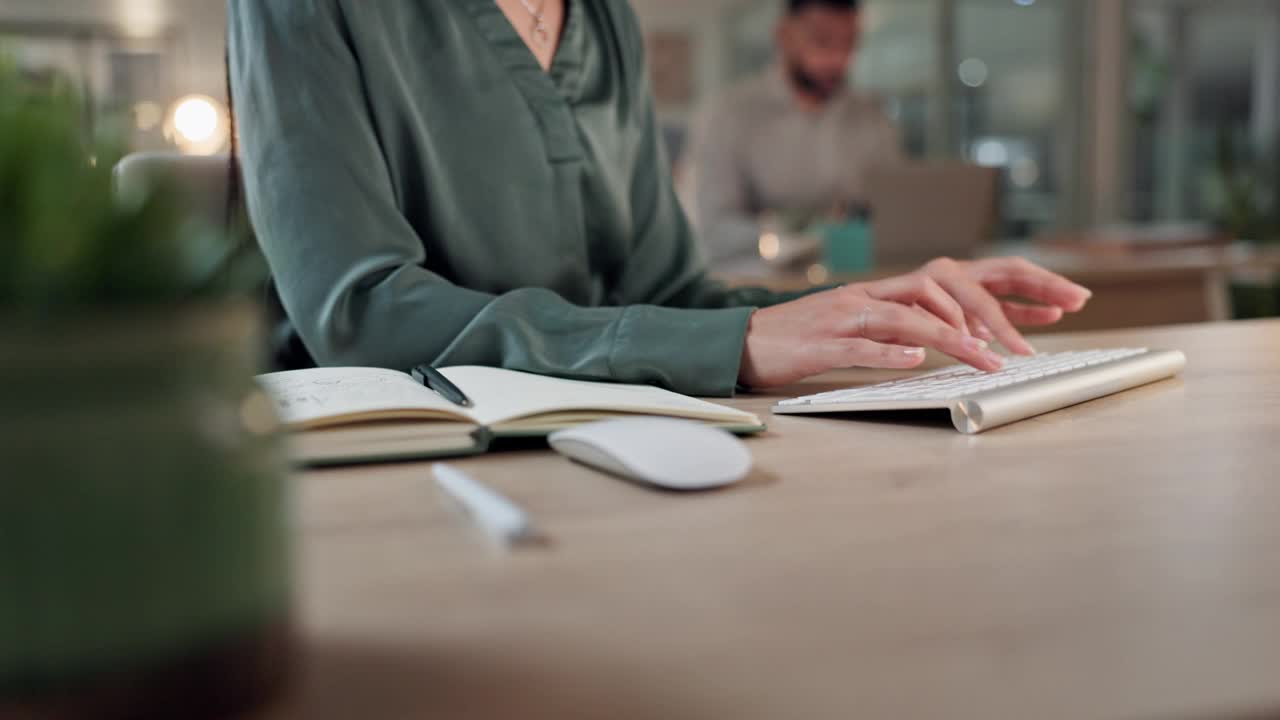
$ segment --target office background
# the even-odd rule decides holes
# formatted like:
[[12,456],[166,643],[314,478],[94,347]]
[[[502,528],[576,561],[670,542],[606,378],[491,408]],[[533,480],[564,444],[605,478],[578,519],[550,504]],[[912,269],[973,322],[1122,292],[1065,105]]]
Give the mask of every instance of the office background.
[[[1110,224],[1195,221],[1229,223],[1242,212],[1229,193],[1231,182],[1270,186],[1280,172],[1280,0],[870,0],[866,3],[864,40],[855,71],[857,85],[885,97],[912,157],[959,158],[1004,168],[1002,236],[1031,237],[1049,230]],[[218,152],[226,146],[222,68],[224,3],[208,0],[8,0],[0,8],[0,43],[30,73],[72,81],[92,99],[84,121],[92,128],[122,117],[131,123],[134,150],[179,146],[190,152]],[[776,0],[634,0],[649,37],[655,85],[666,134],[678,158],[689,120],[710,96],[771,62]],[[1259,191],[1255,202],[1263,205],[1278,193]]]

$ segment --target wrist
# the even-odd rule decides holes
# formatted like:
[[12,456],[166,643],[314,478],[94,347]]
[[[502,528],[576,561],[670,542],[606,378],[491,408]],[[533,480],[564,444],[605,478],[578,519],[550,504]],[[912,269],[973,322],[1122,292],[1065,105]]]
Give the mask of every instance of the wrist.
[[735,390],[739,392],[751,392],[755,384],[756,373],[751,341],[753,332],[757,325],[757,321],[760,309],[754,308],[748,316],[744,331]]

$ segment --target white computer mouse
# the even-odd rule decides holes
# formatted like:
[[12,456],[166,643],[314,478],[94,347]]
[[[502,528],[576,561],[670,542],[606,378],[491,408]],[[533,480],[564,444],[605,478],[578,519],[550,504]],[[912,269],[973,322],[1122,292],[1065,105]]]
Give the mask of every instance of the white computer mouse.
[[728,485],[742,480],[752,468],[752,457],[745,443],[727,431],[686,420],[656,417],[636,417],[596,422],[556,432],[549,436],[549,443],[556,451],[589,466],[633,480],[671,490],[704,490]]

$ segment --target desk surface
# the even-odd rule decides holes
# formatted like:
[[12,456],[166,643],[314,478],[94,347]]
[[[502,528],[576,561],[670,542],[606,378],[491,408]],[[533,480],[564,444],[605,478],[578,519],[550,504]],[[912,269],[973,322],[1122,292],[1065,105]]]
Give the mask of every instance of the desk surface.
[[[1140,344],[1184,349],[1190,362],[1182,377],[973,437],[961,436],[947,426],[894,425],[776,416],[767,435],[749,441],[758,467],[748,482],[724,491],[687,495],[652,492],[573,465],[545,451],[519,450],[457,463],[526,505],[555,540],[552,549],[505,554],[489,550],[433,490],[424,464],[312,472],[299,478],[300,602],[306,661],[299,683],[268,718],[795,718],[904,717],[1053,718],[1261,717],[1280,712],[1280,321],[1041,338],[1041,350]],[[850,370],[789,389],[794,395],[876,379],[885,375]],[[773,397],[746,397],[733,404],[765,413]]]

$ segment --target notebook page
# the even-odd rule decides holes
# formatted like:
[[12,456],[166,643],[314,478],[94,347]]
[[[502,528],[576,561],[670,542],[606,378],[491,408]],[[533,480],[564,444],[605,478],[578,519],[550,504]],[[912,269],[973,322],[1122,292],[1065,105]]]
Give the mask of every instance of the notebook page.
[[655,387],[569,380],[489,367],[462,366],[442,369],[442,373],[465,393],[474,403],[468,414],[482,425],[493,426],[506,421],[552,412],[571,410],[589,410],[659,414],[717,421],[739,422],[756,426],[760,422],[754,415],[724,406],[681,395]]
[[461,421],[466,419],[463,410],[416,382],[407,374],[391,370],[371,368],[315,368],[259,375],[256,379],[273,401],[281,419],[286,425],[295,426],[313,425],[331,419],[392,411],[435,411]]

